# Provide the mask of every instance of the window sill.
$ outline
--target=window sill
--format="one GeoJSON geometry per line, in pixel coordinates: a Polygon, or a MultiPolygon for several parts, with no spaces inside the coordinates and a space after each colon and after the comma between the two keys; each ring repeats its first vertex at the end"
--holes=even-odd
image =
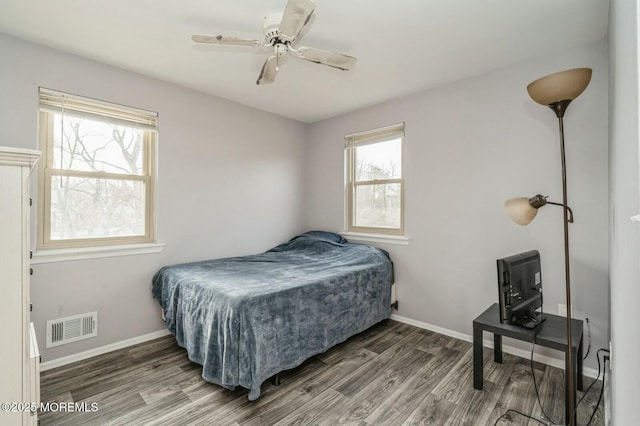
{"type": "Polygon", "coordinates": [[[31,264],[39,264],[82,260],[111,257],[158,253],[163,251],[165,243],[148,243],[146,244],[135,244],[91,247],[45,250],[34,252],[31,260],[31,264]]]}
{"type": "Polygon", "coordinates": [[[400,245],[409,245],[409,238],[402,236],[398,235],[376,234],[371,234],[348,232],[340,232],[340,235],[346,238],[350,241],[359,242],[384,243],[400,245]]]}

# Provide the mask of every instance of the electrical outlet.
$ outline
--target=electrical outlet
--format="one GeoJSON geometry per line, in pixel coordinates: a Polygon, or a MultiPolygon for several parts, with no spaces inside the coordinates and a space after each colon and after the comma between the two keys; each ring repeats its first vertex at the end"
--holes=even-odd
{"type": "Polygon", "coordinates": [[[558,307],[558,315],[566,317],[567,315],[566,305],[564,304],[559,304],[558,307]]]}
{"type": "MultiPolygon", "coordinates": [[[[566,317],[567,315],[567,313],[566,304],[559,304],[558,307],[558,315],[566,317]]],[[[574,316],[574,310],[572,306],[571,313],[572,319],[574,316]]]]}

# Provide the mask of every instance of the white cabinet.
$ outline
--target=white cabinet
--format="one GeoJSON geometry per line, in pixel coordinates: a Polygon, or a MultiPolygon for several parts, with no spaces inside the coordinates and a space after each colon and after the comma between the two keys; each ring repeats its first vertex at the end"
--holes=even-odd
{"type": "Polygon", "coordinates": [[[29,227],[30,208],[29,177],[32,169],[40,155],[39,151],[0,147],[0,335],[3,343],[0,352],[0,403],[15,403],[16,411],[6,411],[5,405],[0,413],[0,424],[4,426],[36,424],[37,413],[22,409],[24,403],[37,402],[39,398],[39,380],[37,368],[32,357],[32,347],[37,354],[37,344],[31,332],[30,321],[30,263],[29,254],[30,248],[29,227]]]}

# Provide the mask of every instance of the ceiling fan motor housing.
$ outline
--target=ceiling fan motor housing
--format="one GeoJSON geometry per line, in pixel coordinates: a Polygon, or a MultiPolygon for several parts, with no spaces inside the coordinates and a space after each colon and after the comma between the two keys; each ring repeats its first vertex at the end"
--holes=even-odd
{"type": "Polygon", "coordinates": [[[264,18],[263,28],[265,40],[265,44],[273,44],[274,40],[279,39],[279,27],[282,20],[283,13],[272,13],[264,18]]]}

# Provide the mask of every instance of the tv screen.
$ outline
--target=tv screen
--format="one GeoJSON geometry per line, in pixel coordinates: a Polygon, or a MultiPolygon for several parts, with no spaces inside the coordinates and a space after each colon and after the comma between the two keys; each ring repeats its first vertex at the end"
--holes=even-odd
{"type": "Polygon", "coordinates": [[[497,260],[498,284],[499,292],[500,322],[534,327],[542,321],[541,314],[537,310],[542,308],[542,288],[540,254],[536,249],[497,260]]]}

